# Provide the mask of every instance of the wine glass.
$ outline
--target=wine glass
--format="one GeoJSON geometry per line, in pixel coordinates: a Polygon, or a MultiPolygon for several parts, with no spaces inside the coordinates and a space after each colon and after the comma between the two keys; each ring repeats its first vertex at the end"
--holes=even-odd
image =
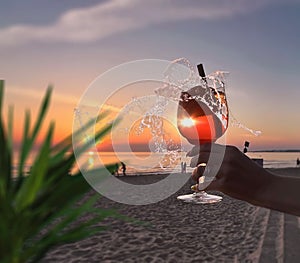
{"type": "MultiPolygon", "coordinates": [[[[208,76],[205,75],[203,66],[201,63],[198,67],[200,77],[200,84],[186,91],[182,92],[180,96],[177,117],[177,123],[178,129],[182,136],[186,138],[188,142],[194,145],[200,145],[207,143],[213,143],[224,134],[228,126],[228,119],[229,117],[227,103],[225,92],[225,79],[224,72],[216,72],[208,76]]],[[[177,199],[187,202],[202,204],[209,203],[215,203],[221,201],[222,197],[214,195],[208,194],[204,191],[200,191],[198,186],[204,183],[206,177],[202,175],[199,179],[198,185],[192,186],[193,194],[182,195],[177,197],[177,199]]],[[[200,166],[206,166],[205,162],[200,164],[200,166]]],[[[205,167],[205,169],[209,169],[209,167],[205,167]]]]}

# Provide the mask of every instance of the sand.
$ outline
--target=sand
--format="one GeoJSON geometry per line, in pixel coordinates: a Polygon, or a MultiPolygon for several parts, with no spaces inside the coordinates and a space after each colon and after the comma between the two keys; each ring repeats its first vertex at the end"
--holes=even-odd
{"type": "MultiPolygon", "coordinates": [[[[291,259],[291,254],[297,247],[300,241],[300,231],[298,218],[271,210],[254,206],[242,201],[235,200],[220,193],[216,193],[224,197],[223,201],[215,204],[197,205],[180,202],[175,198],[179,195],[188,193],[192,182],[188,182],[175,194],[158,203],[144,206],[133,206],[117,203],[103,197],[99,198],[98,207],[114,208],[123,214],[150,224],[144,225],[111,218],[99,224],[110,226],[107,230],[100,232],[95,236],[79,242],[58,247],[49,252],[42,262],[67,262],[71,263],[80,262],[194,262],[286,262],[291,263],[300,261],[297,252],[291,259]],[[285,248],[286,243],[292,243],[289,248],[285,248]],[[292,237],[287,233],[293,232],[292,237]],[[286,228],[289,232],[285,233],[286,228]]],[[[164,175],[159,176],[138,176],[119,179],[138,184],[149,183],[164,175]]],[[[285,175],[300,176],[300,169],[272,169],[272,172],[285,175]]]]}

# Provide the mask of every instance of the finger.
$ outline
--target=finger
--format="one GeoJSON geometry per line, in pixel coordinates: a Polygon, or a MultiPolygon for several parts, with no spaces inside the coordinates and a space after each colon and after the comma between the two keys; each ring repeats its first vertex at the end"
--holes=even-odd
{"type": "Polygon", "coordinates": [[[201,166],[201,165],[197,167],[193,170],[192,175],[192,177],[194,181],[198,182],[199,178],[202,177],[205,170],[205,166],[201,166]]]}
{"type": "Polygon", "coordinates": [[[202,154],[193,157],[190,162],[190,167],[195,167],[199,165],[197,164],[203,163],[207,163],[208,159],[209,159],[210,153],[200,153],[202,154]]]}
{"type": "Polygon", "coordinates": [[[192,173],[192,179],[196,182],[198,182],[198,178],[201,176],[198,174],[197,168],[195,168],[192,173]]]}

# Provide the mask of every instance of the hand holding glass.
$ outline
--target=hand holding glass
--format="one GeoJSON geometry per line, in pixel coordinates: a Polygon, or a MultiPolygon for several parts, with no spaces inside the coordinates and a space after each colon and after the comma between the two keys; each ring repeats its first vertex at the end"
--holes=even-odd
{"type": "MultiPolygon", "coordinates": [[[[224,76],[221,72],[217,72],[211,76],[202,76],[201,85],[194,87],[187,91],[181,93],[177,115],[177,125],[180,132],[192,145],[201,145],[207,143],[213,143],[224,134],[228,126],[228,111],[225,90],[224,76]]],[[[206,192],[196,189],[195,193],[187,195],[179,196],[177,198],[186,202],[201,203],[213,203],[221,201],[223,197],[207,194],[206,192]]],[[[204,180],[203,175],[200,179],[199,183],[204,180]]],[[[201,72],[204,72],[203,67],[201,72]]],[[[204,164],[199,164],[203,166],[204,164]]]]}

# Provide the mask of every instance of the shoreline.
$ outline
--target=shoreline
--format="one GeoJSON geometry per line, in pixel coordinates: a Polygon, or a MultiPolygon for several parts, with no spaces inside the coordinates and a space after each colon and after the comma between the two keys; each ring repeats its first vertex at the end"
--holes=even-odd
{"type": "MultiPolygon", "coordinates": [[[[291,176],[293,176],[291,175],[300,176],[300,167],[285,167],[283,168],[264,168],[267,170],[273,173],[291,176]]],[[[172,173],[168,172],[147,172],[143,173],[138,173],[132,174],[134,173],[127,174],[126,176],[120,175],[115,177],[120,179],[124,178],[128,178],[135,177],[133,178],[139,177],[158,176],[165,177],[173,173],[174,173],[175,174],[179,174],[179,172],[172,172],[172,173]]],[[[187,174],[189,173],[188,171],[187,174]]]]}

